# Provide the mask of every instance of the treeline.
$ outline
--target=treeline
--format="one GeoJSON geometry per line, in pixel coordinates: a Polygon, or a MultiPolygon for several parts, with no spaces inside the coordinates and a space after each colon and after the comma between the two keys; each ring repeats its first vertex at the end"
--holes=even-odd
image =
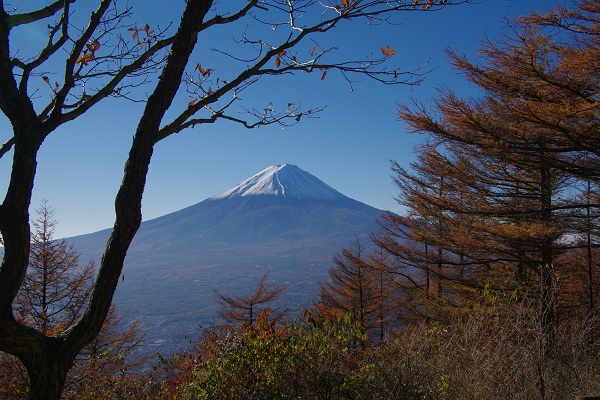
{"type": "MultiPolygon", "coordinates": [[[[91,349],[78,358],[67,381],[63,398],[250,399],[563,399],[585,394],[600,394],[599,335],[600,256],[599,252],[600,174],[600,3],[584,0],[572,8],[558,6],[547,14],[533,13],[514,22],[507,37],[483,42],[477,63],[450,50],[451,64],[480,90],[478,98],[465,98],[445,87],[431,103],[400,106],[399,115],[414,133],[427,135],[423,144],[417,148],[417,159],[410,166],[392,165],[402,215],[388,213],[381,218],[381,230],[372,235],[372,243],[354,243],[334,257],[329,280],[322,285],[320,296],[300,319],[291,321],[283,311],[269,308],[269,303],[281,295],[281,288],[264,276],[250,296],[217,293],[226,325],[206,330],[190,352],[159,360],[150,371],[133,373],[128,351],[139,336],[139,329],[121,337],[115,332],[101,352],[91,349]],[[96,365],[112,366],[94,375],[96,365]]],[[[44,269],[30,269],[17,314],[32,326],[44,330],[66,330],[70,324],[54,323],[53,315],[70,322],[78,313],[70,302],[57,314],[58,307],[27,293],[40,293],[39,281],[44,282],[44,269]]],[[[27,397],[25,375],[13,358],[2,356],[0,394],[7,399],[27,397]]],[[[37,235],[43,237],[46,218],[42,213],[37,235]]],[[[83,299],[89,291],[82,284],[83,299]]]]}

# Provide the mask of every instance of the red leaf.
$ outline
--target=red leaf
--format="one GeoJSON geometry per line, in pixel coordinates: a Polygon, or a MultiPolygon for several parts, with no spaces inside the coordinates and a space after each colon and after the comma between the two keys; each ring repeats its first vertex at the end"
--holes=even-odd
{"type": "Polygon", "coordinates": [[[301,117],[302,117],[302,113],[298,114],[295,118],[296,121],[300,121],[301,117]]]}

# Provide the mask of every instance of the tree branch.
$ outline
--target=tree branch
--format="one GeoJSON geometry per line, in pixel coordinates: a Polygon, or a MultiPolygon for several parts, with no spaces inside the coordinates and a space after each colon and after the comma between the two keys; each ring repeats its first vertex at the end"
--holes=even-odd
{"type": "Polygon", "coordinates": [[[16,138],[12,137],[10,139],[5,142],[1,147],[0,145],[0,158],[11,149],[14,144],[16,138]]]}
{"type": "Polygon", "coordinates": [[[77,0],[58,0],[50,5],[36,11],[31,12],[27,13],[10,15],[8,19],[8,25],[10,29],[19,25],[26,24],[40,20],[49,17],[53,15],[65,7],[67,3],[73,3],[77,0]]]}

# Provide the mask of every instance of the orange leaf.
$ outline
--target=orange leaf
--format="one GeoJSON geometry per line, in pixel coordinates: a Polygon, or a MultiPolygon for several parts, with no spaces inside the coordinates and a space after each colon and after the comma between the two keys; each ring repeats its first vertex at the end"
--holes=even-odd
{"type": "Polygon", "coordinates": [[[88,43],[86,45],[87,49],[91,52],[93,53],[100,48],[100,43],[96,40],[92,41],[94,42],[88,43]]]}
{"type": "MultiPolygon", "coordinates": [[[[347,12],[356,6],[356,3],[350,3],[350,0],[341,0],[342,4],[342,8],[344,12],[347,12]]],[[[337,6],[335,7],[339,9],[337,6]]]]}
{"type": "Polygon", "coordinates": [[[59,86],[58,82],[55,82],[55,87],[54,85],[53,92],[56,93],[58,91],[59,87],[59,86]]]}
{"type": "Polygon", "coordinates": [[[282,57],[286,55],[288,53],[286,52],[288,51],[284,50],[278,54],[278,57],[282,57]]]}
{"type": "Polygon", "coordinates": [[[275,63],[276,67],[280,67],[281,63],[280,59],[278,56],[275,61],[275,63]]]}
{"type": "Polygon", "coordinates": [[[146,34],[148,32],[150,28],[148,23],[147,22],[143,29],[145,32],[146,30],[146,34]]]}
{"type": "Polygon", "coordinates": [[[381,48],[382,53],[386,56],[389,57],[395,54],[397,52],[388,45],[386,48],[382,47],[381,48]]]}
{"type": "Polygon", "coordinates": [[[136,30],[135,30],[132,36],[133,39],[136,39],[138,35],[138,31],[136,30]]]}
{"type": "Polygon", "coordinates": [[[89,60],[93,59],[94,57],[93,53],[86,53],[77,58],[76,63],[82,63],[82,62],[86,65],[88,65],[89,60]]]}
{"type": "Polygon", "coordinates": [[[193,104],[194,106],[197,100],[196,99],[192,99],[194,100],[191,100],[188,104],[189,107],[193,106],[193,104]]]}
{"type": "Polygon", "coordinates": [[[51,83],[49,81],[49,78],[46,76],[42,76],[42,78],[47,84],[51,83]]]}
{"type": "Polygon", "coordinates": [[[310,53],[311,55],[315,55],[317,52],[316,53],[317,48],[316,44],[311,50],[310,53]]]}
{"type": "Polygon", "coordinates": [[[327,70],[324,70],[322,75],[321,80],[325,80],[325,78],[327,74],[327,70]]]}

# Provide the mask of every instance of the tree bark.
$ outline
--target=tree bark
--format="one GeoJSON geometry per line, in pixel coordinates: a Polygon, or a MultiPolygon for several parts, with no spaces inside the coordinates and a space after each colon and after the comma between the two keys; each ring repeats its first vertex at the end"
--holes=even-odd
{"type": "Polygon", "coordinates": [[[29,399],[36,400],[60,400],[67,374],[73,363],[76,353],[64,351],[64,347],[58,338],[44,338],[44,344],[42,350],[38,353],[26,356],[20,358],[27,370],[30,383],[29,399]]]}

